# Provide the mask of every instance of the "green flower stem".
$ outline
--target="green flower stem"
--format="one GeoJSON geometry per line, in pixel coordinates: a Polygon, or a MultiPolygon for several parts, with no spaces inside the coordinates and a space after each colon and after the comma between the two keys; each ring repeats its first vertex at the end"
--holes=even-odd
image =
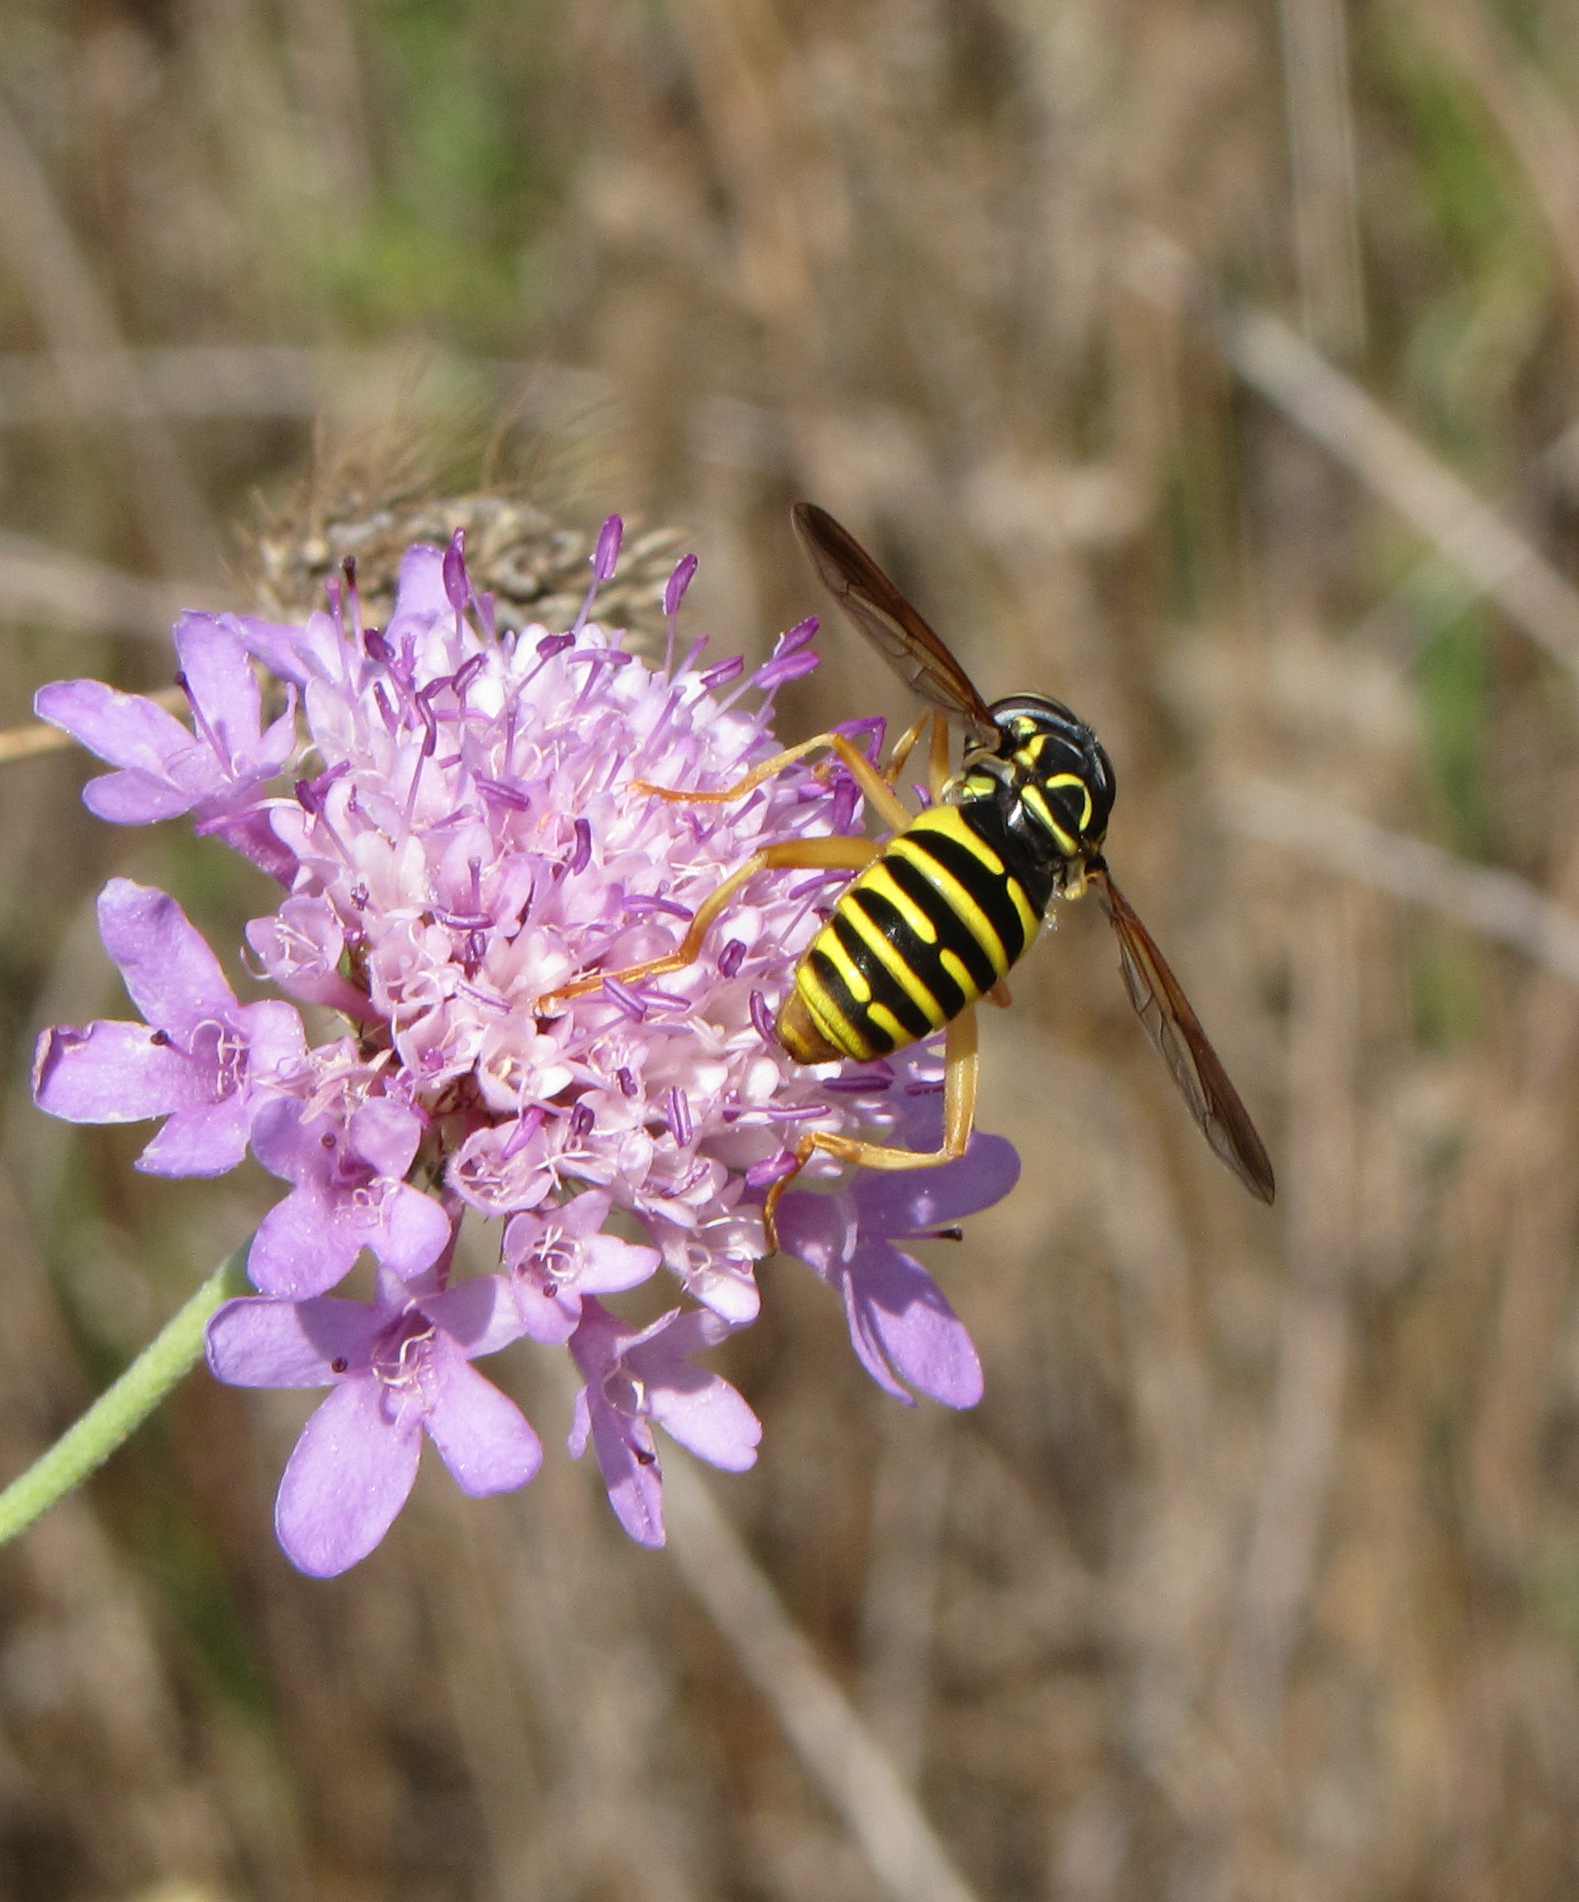
{"type": "Polygon", "coordinates": [[[12,1539],[107,1460],[202,1357],[206,1323],[224,1301],[251,1291],[244,1269],[250,1244],[243,1244],[200,1287],[139,1356],[44,1455],[0,1493],[0,1545],[12,1539]]]}

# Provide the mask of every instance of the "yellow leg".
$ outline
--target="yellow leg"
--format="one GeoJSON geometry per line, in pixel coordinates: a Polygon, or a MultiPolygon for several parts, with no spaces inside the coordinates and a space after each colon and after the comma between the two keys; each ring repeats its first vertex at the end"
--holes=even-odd
{"type": "Polygon", "coordinates": [[[951,774],[950,757],[950,735],[946,719],[939,713],[933,713],[929,762],[929,785],[934,801],[940,800],[951,774]]]}
{"type": "Polygon", "coordinates": [[[800,759],[818,750],[832,751],[851,773],[869,804],[887,826],[897,831],[910,823],[912,817],[887,780],[843,734],[828,732],[807,740],[768,759],[730,787],[714,790],[664,788],[640,779],[630,781],[631,790],[674,802],[701,803],[726,803],[741,799],[800,759]]]}
{"type": "Polygon", "coordinates": [[[757,873],[769,868],[863,870],[882,849],[878,842],[861,838],[839,836],[793,841],[762,848],[722,880],[697,909],[682,940],[673,952],[611,972],[600,972],[558,987],[538,998],[536,1010],[599,990],[607,977],[626,985],[678,971],[697,960],[709,929],[739,890],[757,873]]]}
{"type": "Polygon", "coordinates": [[[882,776],[890,788],[896,788],[898,776],[928,725],[936,717],[930,713],[923,713],[896,741],[888,757],[882,776]]]}
{"type": "Polygon", "coordinates": [[[818,1150],[854,1166],[892,1171],[931,1168],[960,1158],[966,1153],[974,1126],[979,1068],[975,1014],[972,1006],[948,1025],[945,1067],[945,1127],[943,1145],[935,1152],[921,1152],[867,1142],[830,1132],[812,1132],[796,1144],[794,1168],[771,1186],[764,1204],[764,1228],[770,1253],[778,1249],[776,1210],[781,1197],[818,1150]]]}

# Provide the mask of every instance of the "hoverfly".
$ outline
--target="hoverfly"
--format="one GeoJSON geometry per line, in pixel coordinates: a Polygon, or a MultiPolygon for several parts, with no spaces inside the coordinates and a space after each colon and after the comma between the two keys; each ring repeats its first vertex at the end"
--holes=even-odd
{"type": "MultiPolygon", "coordinates": [[[[860,544],[821,507],[800,502],[792,521],[824,583],[852,622],[928,708],[896,744],[881,773],[843,734],[823,733],[765,761],[731,788],[703,792],[632,783],[635,791],[684,801],[733,802],[813,750],[833,751],[891,831],[886,841],[839,837],[797,841],[758,850],[704,900],[676,952],[616,974],[625,983],[671,971],[694,960],[713,921],[747,880],[768,866],[846,868],[855,874],[802,956],[777,1019],[778,1037],[796,1062],[873,1061],[946,1027],[945,1132],[941,1149],[925,1154],[815,1130],[799,1140],[792,1170],[773,1184],[763,1212],[770,1246],[776,1243],[774,1210],[786,1187],[818,1150],[855,1165],[895,1170],[940,1164],[963,1155],[973,1127],[977,1086],[975,1004],[997,992],[1005,973],[1033,941],[1051,900],[1094,892],[1113,929],[1129,1000],[1213,1151],[1257,1199],[1273,1202],[1274,1172],[1255,1127],[1162,952],[1111,876],[1102,850],[1116,787],[1112,764],[1094,732],[1058,701],[1029,692],[986,703],[947,646],[860,544]],[[933,805],[912,814],[893,790],[900,770],[929,725],[933,805]],[[963,761],[950,772],[948,720],[965,728],[963,761]]],[[[565,987],[562,996],[596,988],[602,976],[565,987]]]]}

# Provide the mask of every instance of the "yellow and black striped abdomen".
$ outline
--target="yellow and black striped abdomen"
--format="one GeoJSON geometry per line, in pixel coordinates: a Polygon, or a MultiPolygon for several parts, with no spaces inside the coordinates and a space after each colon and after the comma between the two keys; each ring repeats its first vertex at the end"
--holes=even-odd
{"type": "Polygon", "coordinates": [[[861,1061],[883,1056],[939,1029],[993,986],[1034,938],[1047,899],[1038,904],[1006,860],[1002,826],[995,806],[974,803],[932,807],[889,841],[878,858],[848,887],[798,965],[791,1005],[780,1017],[780,1037],[797,1061],[818,1062],[839,1054],[861,1061]],[[806,1032],[814,1027],[825,1048],[806,1032]]]}

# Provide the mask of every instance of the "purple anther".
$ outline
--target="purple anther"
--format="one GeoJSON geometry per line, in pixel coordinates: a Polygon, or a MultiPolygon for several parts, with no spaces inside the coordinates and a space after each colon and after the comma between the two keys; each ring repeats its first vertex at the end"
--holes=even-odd
{"type": "Polygon", "coordinates": [[[743,941],[731,939],[725,945],[718,956],[718,968],[721,975],[727,978],[732,978],[738,973],[747,953],[747,947],[743,941]]]}
{"type": "Polygon", "coordinates": [[[744,670],[745,662],[742,656],[734,656],[701,674],[700,678],[702,686],[710,691],[714,690],[738,678],[744,670]]]}
{"type": "Polygon", "coordinates": [[[595,1123],[595,1115],[590,1105],[583,1100],[576,1103],[571,1112],[569,1123],[569,1132],[572,1139],[578,1142],[584,1140],[593,1130],[595,1123]]]}
{"type": "Polygon", "coordinates": [[[754,989],[750,994],[749,1005],[751,1020],[759,1035],[765,1043],[776,1044],[777,1040],[773,1019],[770,1013],[763,992],[754,989]]]}
{"type": "Polygon", "coordinates": [[[502,1157],[508,1161],[522,1150],[541,1127],[546,1118],[546,1113],[541,1105],[533,1104],[517,1120],[515,1127],[502,1145],[502,1157]]]}
{"type": "Polygon", "coordinates": [[[296,781],[293,788],[295,797],[304,810],[315,817],[320,815],[323,809],[321,795],[312,781],[303,778],[296,781]]]}
{"type": "Polygon", "coordinates": [[[784,685],[807,676],[818,669],[820,662],[819,655],[803,651],[777,655],[762,667],[753,678],[753,685],[765,692],[773,692],[784,685]]]}
{"type": "Polygon", "coordinates": [[[842,723],[833,730],[858,746],[865,742],[867,758],[875,765],[879,760],[886,736],[887,721],[881,715],[842,723]]]}
{"type": "Polygon", "coordinates": [[[575,654],[572,659],[575,664],[587,666],[590,672],[600,667],[618,667],[628,664],[635,656],[628,651],[617,648],[589,648],[575,654]]]}
{"type": "Polygon", "coordinates": [[[369,627],[364,632],[363,639],[365,651],[370,658],[381,665],[388,666],[394,661],[394,651],[383,632],[378,627],[369,627]]]}
{"type": "Polygon", "coordinates": [[[591,859],[592,833],[590,823],[585,817],[578,817],[574,822],[575,843],[567,868],[570,875],[577,875],[585,870],[591,859]]]}
{"type": "Polygon", "coordinates": [[[820,890],[832,880],[846,881],[849,874],[841,869],[831,868],[817,872],[808,878],[797,882],[786,894],[789,899],[798,901],[820,890]]]}
{"type": "Polygon", "coordinates": [[[622,1094],[627,1098],[634,1098],[639,1093],[639,1085],[633,1072],[626,1066],[621,1066],[616,1073],[618,1085],[622,1094]]]}
{"type": "Polygon", "coordinates": [[[620,516],[615,514],[609,516],[603,523],[599,533],[594,560],[594,574],[599,583],[610,581],[615,574],[623,533],[623,524],[620,516]]]}
{"type": "Polygon", "coordinates": [[[479,775],[474,782],[479,792],[490,802],[516,811],[523,812],[530,810],[531,802],[527,795],[518,788],[495,778],[479,775]]]}
{"type": "Polygon", "coordinates": [[[860,797],[859,790],[854,780],[848,777],[841,777],[834,786],[830,819],[830,830],[837,835],[851,831],[860,797]]]}
{"type": "Polygon", "coordinates": [[[663,611],[668,617],[676,615],[698,567],[698,556],[693,553],[688,553],[680,559],[665,586],[663,597],[663,611]]]}
{"type": "Polygon", "coordinates": [[[775,657],[779,658],[797,651],[810,643],[820,631],[820,618],[813,614],[797,623],[782,634],[777,644],[775,657]]]}
{"type": "Polygon", "coordinates": [[[649,984],[644,987],[643,996],[648,1005],[660,1005],[683,1011],[690,1011],[695,1006],[691,998],[649,984]]]}
{"type": "Polygon", "coordinates": [[[488,665],[487,658],[481,654],[474,654],[461,664],[452,678],[451,685],[456,699],[463,702],[471,683],[488,665]]]}
{"type": "Polygon", "coordinates": [[[557,655],[574,644],[574,635],[567,633],[544,636],[537,644],[536,651],[540,658],[547,660],[557,655]]]}
{"type": "Polygon", "coordinates": [[[663,896],[648,894],[634,894],[626,898],[623,909],[626,916],[635,917],[658,912],[689,922],[694,915],[693,910],[678,901],[663,896]]]}
{"type": "Polygon", "coordinates": [[[678,1146],[685,1147],[693,1140],[694,1128],[688,1093],[679,1086],[673,1086],[668,1093],[666,1120],[678,1146]]]}
{"type": "Polygon", "coordinates": [[[945,1087],[943,1081],[913,1080],[905,1085],[904,1095],[916,1097],[941,1093],[945,1087]]]}
{"type": "Polygon", "coordinates": [[[751,1190],[763,1190],[795,1172],[797,1164],[794,1152],[785,1150],[775,1157],[752,1164],[745,1173],[745,1185],[751,1190]]]}
{"type": "Polygon", "coordinates": [[[644,1021],[648,1013],[647,1004],[635,992],[612,976],[605,976],[602,981],[602,993],[625,1015],[635,1021],[644,1021]]]}
{"type": "Polygon", "coordinates": [[[888,1089],[893,1081],[890,1077],[869,1075],[857,1076],[845,1075],[824,1080],[821,1087],[829,1091],[842,1094],[856,1094],[879,1093],[888,1089]]]}

